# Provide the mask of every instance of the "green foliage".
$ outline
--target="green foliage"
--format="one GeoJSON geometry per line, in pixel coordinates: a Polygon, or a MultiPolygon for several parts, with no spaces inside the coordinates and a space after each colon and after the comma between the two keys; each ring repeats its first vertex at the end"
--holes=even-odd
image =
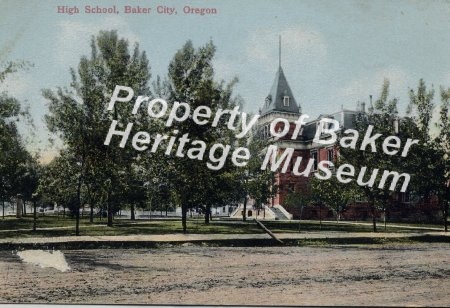
{"type": "Polygon", "coordinates": [[[139,94],[143,94],[149,91],[148,84],[150,76],[149,65],[145,52],[140,51],[137,43],[130,53],[127,39],[119,38],[117,31],[101,31],[98,35],[91,40],[91,57],[81,57],[77,71],[71,68],[72,81],[69,88],[58,87],[57,91],[44,90],[43,95],[49,102],[49,113],[46,117],[47,125],[50,131],[56,134],[64,143],[69,154],[79,167],[75,184],[78,207],[84,202],[96,202],[105,201],[108,205],[108,221],[111,226],[113,212],[118,210],[121,201],[130,197],[130,190],[128,186],[136,184],[128,181],[131,177],[126,176],[134,169],[129,149],[123,149],[112,146],[102,145],[113,118],[124,124],[131,122],[136,122],[138,126],[143,125],[143,114],[132,115],[129,108],[114,108],[113,112],[107,111],[106,105],[116,85],[125,85],[131,87],[139,94]]]}
{"type": "Polygon", "coordinates": [[[410,91],[410,103],[408,107],[408,113],[413,115],[416,122],[419,128],[421,141],[425,143],[429,142],[431,139],[429,134],[431,121],[433,113],[434,103],[433,104],[434,90],[432,89],[427,91],[427,88],[424,80],[420,79],[418,87],[416,93],[412,88],[410,91]],[[414,109],[417,113],[414,115],[414,109]]]}
{"type": "MultiPolygon", "coordinates": [[[[426,83],[420,79],[417,92],[410,90],[410,105],[409,110],[412,117],[412,125],[416,125],[417,128],[413,132],[416,138],[420,140],[419,146],[413,149],[409,158],[410,164],[410,172],[413,178],[412,185],[413,190],[420,200],[426,200],[435,195],[439,195],[445,182],[445,154],[447,150],[443,146],[445,135],[445,118],[441,118],[438,125],[442,131],[441,135],[434,139],[430,134],[434,103],[433,104],[434,90],[427,91],[426,83]]],[[[445,112],[445,90],[442,97],[443,104],[441,112],[445,112]]]]}
{"type": "MultiPolygon", "coordinates": [[[[212,118],[218,108],[231,109],[235,106],[236,102],[232,95],[232,90],[236,80],[227,84],[223,81],[217,82],[214,78],[214,71],[212,63],[216,49],[212,42],[196,49],[189,40],[175,55],[169,65],[167,80],[163,84],[159,81],[155,85],[158,93],[166,93],[168,101],[172,103],[176,101],[188,103],[193,110],[199,106],[208,106],[212,111],[212,118]]],[[[187,209],[191,207],[203,207],[206,213],[205,220],[209,221],[210,210],[212,206],[223,205],[233,199],[233,181],[232,174],[234,168],[228,160],[224,167],[219,170],[208,169],[204,161],[192,160],[186,157],[181,158],[171,156],[166,159],[165,169],[168,174],[169,185],[175,190],[182,206],[184,231],[186,228],[186,217],[187,209]]],[[[169,135],[175,128],[182,134],[188,133],[191,140],[201,140],[205,142],[208,148],[203,157],[209,157],[209,150],[213,144],[218,143],[234,146],[234,137],[232,132],[226,128],[227,117],[222,117],[217,127],[212,127],[210,123],[201,126],[196,124],[191,117],[180,123],[176,123],[170,128],[169,135]]]]}
{"type": "MultiPolygon", "coordinates": [[[[36,188],[39,168],[36,158],[31,155],[25,147],[25,145],[18,131],[17,122],[28,116],[28,111],[23,109],[19,101],[4,91],[0,95],[0,201],[8,200],[20,193],[25,200],[30,200],[33,193],[36,188]]],[[[9,62],[4,69],[0,70],[0,83],[4,81],[8,75],[26,67],[26,63],[21,63],[9,62]]]]}
{"type": "Polygon", "coordinates": [[[43,167],[42,176],[39,182],[38,193],[43,202],[48,204],[55,203],[59,206],[70,209],[75,214],[77,207],[77,184],[81,171],[81,164],[75,155],[69,151],[64,150],[47,165],[43,167]]]}
{"type": "MultiPolygon", "coordinates": [[[[359,150],[362,142],[363,138],[358,139],[355,149],[347,148],[340,148],[340,155],[338,164],[342,164],[347,163],[354,166],[357,171],[364,167],[367,168],[364,181],[368,181],[373,169],[395,171],[402,173],[408,171],[406,160],[399,155],[389,155],[385,154],[382,148],[382,140],[389,136],[395,135],[399,137],[403,145],[408,135],[408,131],[402,131],[401,135],[396,129],[396,121],[401,128],[403,122],[398,118],[397,109],[397,98],[389,99],[389,81],[385,79],[379,99],[375,101],[375,109],[371,112],[357,114],[354,121],[354,129],[358,132],[359,136],[364,136],[369,126],[373,126],[373,134],[378,133],[383,135],[379,138],[380,142],[376,143],[376,153],[367,148],[363,151],[359,150]]],[[[364,195],[369,202],[370,210],[372,214],[374,231],[376,231],[376,224],[375,217],[378,210],[385,210],[388,205],[388,201],[393,192],[389,190],[390,184],[388,180],[382,189],[375,183],[371,188],[369,185],[363,186],[358,186],[358,188],[364,195]]]]}
{"type": "Polygon", "coordinates": [[[314,196],[314,199],[318,200],[326,205],[333,210],[336,214],[336,218],[339,219],[341,214],[345,209],[350,200],[354,198],[357,188],[352,185],[348,183],[344,184],[337,180],[337,178],[333,176],[328,180],[321,180],[314,177],[311,184],[312,195],[314,196]]]}
{"type": "MultiPolygon", "coordinates": [[[[261,166],[264,159],[264,155],[266,148],[273,142],[268,139],[264,139],[259,128],[255,128],[248,137],[239,140],[239,145],[246,147],[250,153],[250,158],[246,166],[241,168],[236,168],[235,177],[237,182],[235,189],[237,200],[244,200],[244,204],[245,208],[249,198],[253,199],[257,208],[260,209],[265,204],[270,203],[270,200],[276,195],[278,187],[275,183],[275,174],[269,170],[261,170],[261,166]]],[[[246,221],[246,210],[244,210],[243,220],[246,221]]]]}

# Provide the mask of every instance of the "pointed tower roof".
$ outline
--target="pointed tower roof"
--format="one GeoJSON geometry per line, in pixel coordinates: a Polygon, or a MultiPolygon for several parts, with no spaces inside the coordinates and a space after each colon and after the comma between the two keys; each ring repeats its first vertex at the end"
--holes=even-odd
{"type": "Polygon", "coordinates": [[[271,112],[277,112],[300,113],[299,107],[295,99],[287,81],[281,66],[279,68],[276,74],[275,79],[269,94],[266,98],[264,106],[261,112],[261,116],[271,112]]]}
{"type": "Polygon", "coordinates": [[[296,113],[300,113],[300,110],[289,86],[281,66],[281,35],[279,38],[279,67],[275,77],[275,79],[269,94],[265,99],[265,103],[261,112],[261,116],[262,116],[271,112],[281,112],[296,113]]]}

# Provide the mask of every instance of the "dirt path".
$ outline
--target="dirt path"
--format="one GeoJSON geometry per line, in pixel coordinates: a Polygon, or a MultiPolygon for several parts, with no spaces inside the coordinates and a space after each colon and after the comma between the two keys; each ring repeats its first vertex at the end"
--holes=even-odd
{"type": "Polygon", "coordinates": [[[107,303],[148,304],[214,304],[259,305],[263,304],[294,305],[429,305],[450,306],[450,244],[420,244],[376,246],[288,247],[243,248],[225,247],[203,247],[187,245],[155,249],[105,250],[83,250],[63,251],[71,270],[67,273],[51,268],[41,268],[35,265],[22,263],[11,251],[0,251],[0,302],[17,303],[107,303]]]}

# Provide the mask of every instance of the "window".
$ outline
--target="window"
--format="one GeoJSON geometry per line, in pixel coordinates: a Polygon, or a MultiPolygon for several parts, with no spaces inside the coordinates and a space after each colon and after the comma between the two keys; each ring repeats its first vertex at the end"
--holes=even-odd
{"type": "Polygon", "coordinates": [[[409,203],[410,201],[410,193],[408,192],[403,192],[405,193],[401,193],[401,201],[404,203],[409,203]]]}
{"type": "Polygon", "coordinates": [[[284,96],[283,98],[283,102],[284,106],[289,106],[289,96],[284,96]]]}
{"type": "Polygon", "coordinates": [[[314,159],[313,167],[312,169],[313,171],[317,171],[318,167],[318,155],[317,151],[313,151],[312,153],[311,151],[311,159],[314,159]]]}
{"type": "Polygon", "coordinates": [[[265,102],[266,107],[268,107],[270,104],[272,99],[271,95],[270,95],[266,97],[265,102]]]}
{"type": "Polygon", "coordinates": [[[264,138],[269,138],[270,136],[270,125],[266,125],[265,127],[264,125],[264,134],[263,132],[264,138]]]}
{"type": "MultiPolygon", "coordinates": [[[[334,154],[334,149],[332,148],[328,148],[327,151],[327,159],[329,162],[333,162],[335,161],[334,154]]],[[[328,169],[332,170],[333,172],[334,170],[334,165],[328,164],[328,169]]]]}
{"type": "Polygon", "coordinates": [[[295,191],[295,185],[291,183],[288,185],[288,189],[290,193],[294,193],[295,191]]]}
{"type": "Polygon", "coordinates": [[[327,160],[331,162],[335,161],[334,160],[334,152],[333,148],[329,148],[328,150],[327,148],[327,160]]]}

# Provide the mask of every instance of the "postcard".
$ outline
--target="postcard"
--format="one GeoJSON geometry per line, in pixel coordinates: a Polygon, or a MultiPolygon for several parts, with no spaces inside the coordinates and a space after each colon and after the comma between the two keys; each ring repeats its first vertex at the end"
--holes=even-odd
{"type": "Polygon", "coordinates": [[[114,305],[325,306],[449,306],[450,279],[448,219],[450,192],[450,1],[284,0],[119,0],[4,0],[0,2],[0,290],[0,304],[114,305]]]}

